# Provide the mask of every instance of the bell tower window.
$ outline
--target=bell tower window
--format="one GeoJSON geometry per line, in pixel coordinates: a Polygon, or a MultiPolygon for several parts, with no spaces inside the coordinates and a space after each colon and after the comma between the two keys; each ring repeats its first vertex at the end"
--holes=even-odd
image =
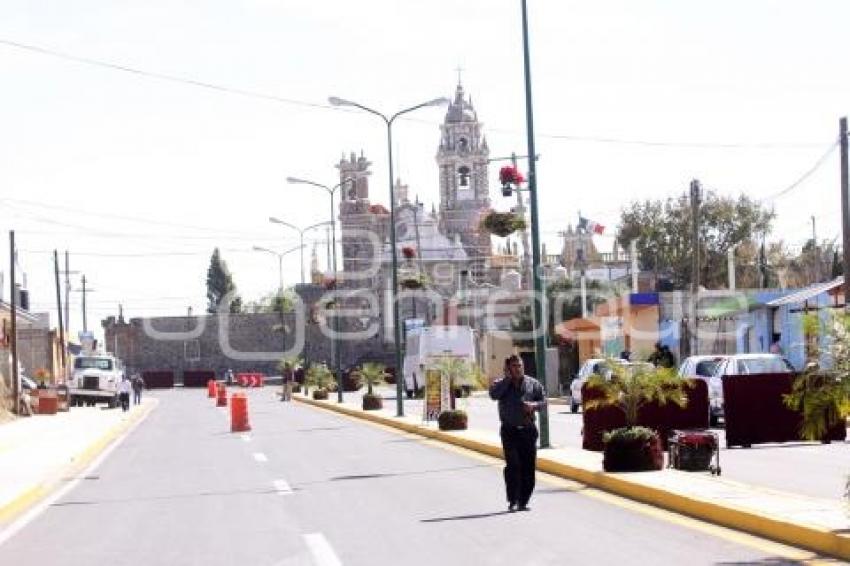
{"type": "Polygon", "coordinates": [[[470,168],[464,165],[459,167],[457,171],[458,175],[458,187],[469,187],[470,168]]]}
{"type": "Polygon", "coordinates": [[[461,152],[467,152],[468,150],[468,141],[465,137],[461,137],[458,142],[458,150],[461,152]]]}

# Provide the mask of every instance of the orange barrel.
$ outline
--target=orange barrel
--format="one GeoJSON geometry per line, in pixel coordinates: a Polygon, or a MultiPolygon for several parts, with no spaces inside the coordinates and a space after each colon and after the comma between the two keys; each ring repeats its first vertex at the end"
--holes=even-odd
{"type": "Polygon", "coordinates": [[[231,398],[231,432],[243,432],[251,430],[248,417],[248,413],[247,398],[244,393],[234,393],[231,398]]]}
{"type": "Polygon", "coordinates": [[[216,381],[212,379],[210,379],[207,384],[208,388],[208,397],[210,398],[214,398],[216,397],[217,389],[216,381]]]}
{"type": "Polygon", "coordinates": [[[225,384],[219,383],[217,386],[217,401],[216,406],[223,407],[227,406],[227,395],[226,388],[225,384]]]}

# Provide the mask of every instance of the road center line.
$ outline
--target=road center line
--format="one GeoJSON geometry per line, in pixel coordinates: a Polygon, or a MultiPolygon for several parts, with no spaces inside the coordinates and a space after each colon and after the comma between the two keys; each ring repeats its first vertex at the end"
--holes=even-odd
{"type": "Polygon", "coordinates": [[[262,453],[256,452],[258,453],[253,453],[253,456],[256,461],[259,462],[263,463],[268,461],[268,457],[263,453],[262,453]]]}
{"type": "Polygon", "coordinates": [[[282,479],[278,479],[273,481],[273,485],[276,491],[279,495],[283,495],[292,494],[293,492],[291,487],[286,480],[282,479]]]}
{"type": "Polygon", "coordinates": [[[342,566],[342,563],[323,534],[319,533],[313,533],[309,534],[305,534],[304,538],[317,566],[342,566]]]}

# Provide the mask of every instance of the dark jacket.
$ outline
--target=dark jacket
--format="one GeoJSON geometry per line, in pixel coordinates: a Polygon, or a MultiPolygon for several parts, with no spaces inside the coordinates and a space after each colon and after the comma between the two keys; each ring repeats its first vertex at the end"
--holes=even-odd
{"type": "Polygon", "coordinates": [[[527,413],[524,406],[525,401],[535,403],[534,411],[540,411],[546,404],[546,396],[542,385],[537,379],[525,375],[519,386],[515,386],[510,378],[506,377],[494,382],[489,389],[490,398],[498,401],[499,418],[503,425],[512,426],[525,426],[534,425],[534,415],[527,413]]]}

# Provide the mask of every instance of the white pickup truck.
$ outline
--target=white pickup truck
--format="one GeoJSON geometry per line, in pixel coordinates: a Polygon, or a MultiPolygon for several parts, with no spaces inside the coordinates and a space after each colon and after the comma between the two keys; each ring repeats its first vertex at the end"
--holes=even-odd
{"type": "Polygon", "coordinates": [[[410,330],[407,335],[406,348],[403,368],[406,392],[409,398],[425,386],[424,370],[441,358],[449,356],[462,359],[472,364],[476,362],[474,333],[471,328],[463,326],[446,326],[436,325],[410,330]]]}
{"type": "Polygon", "coordinates": [[[118,405],[118,385],[124,376],[124,367],[121,360],[109,354],[86,354],[75,358],[73,372],[68,382],[71,406],[90,406],[100,402],[106,402],[111,409],[118,405]]]}

